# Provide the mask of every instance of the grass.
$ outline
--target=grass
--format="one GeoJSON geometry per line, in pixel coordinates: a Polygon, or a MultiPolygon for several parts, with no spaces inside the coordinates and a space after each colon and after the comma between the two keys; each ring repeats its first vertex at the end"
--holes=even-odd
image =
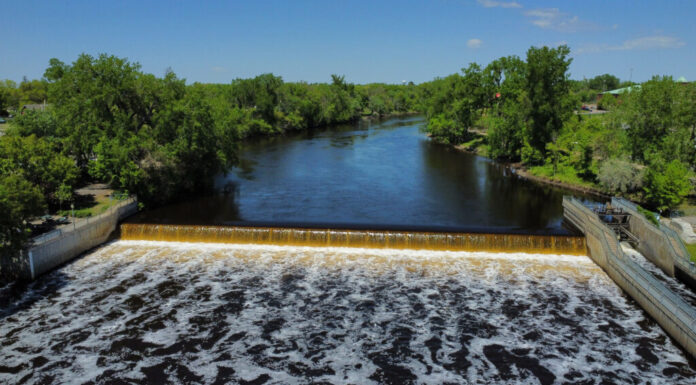
{"type": "MultiPolygon", "coordinates": [[[[95,216],[105,212],[111,207],[115,205],[120,201],[117,199],[111,199],[108,197],[99,197],[92,206],[80,208],[76,209],[74,213],[75,217],[79,218],[83,218],[95,216]]],[[[71,210],[62,210],[57,213],[61,216],[71,216],[72,214],[71,210]]]]}
{"type": "Polygon", "coordinates": [[[488,148],[486,138],[486,136],[476,132],[471,133],[475,136],[470,140],[461,144],[457,145],[458,148],[475,153],[481,156],[486,157],[488,156],[488,148]]]}
{"type": "Polygon", "coordinates": [[[680,213],[681,216],[696,216],[696,197],[690,196],[683,202],[677,207],[676,211],[680,213]]]}
{"type": "Polygon", "coordinates": [[[645,218],[656,226],[659,227],[659,222],[656,216],[656,213],[650,211],[640,206],[637,206],[637,209],[645,218]]]}
{"type": "Polygon", "coordinates": [[[558,165],[555,174],[554,172],[552,164],[546,164],[542,166],[536,166],[529,169],[529,172],[533,175],[547,178],[553,180],[582,187],[594,189],[599,188],[594,183],[584,180],[578,176],[576,170],[572,167],[561,164],[558,165]]]}
{"type": "Polygon", "coordinates": [[[685,243],[684,245],[689,252],[691,256],[691,260],[692,262],[696,262],[696,244],[687,244],[685,243]]]}

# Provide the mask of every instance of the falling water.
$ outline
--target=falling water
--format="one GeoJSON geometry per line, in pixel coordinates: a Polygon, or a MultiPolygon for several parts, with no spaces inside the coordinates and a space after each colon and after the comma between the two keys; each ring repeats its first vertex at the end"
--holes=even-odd
{"type": "Polygon", "coordinates": [[[221,226],[124,224],[121,227],[121,238],[125,240],[138,240],[188,242],[219,243],[262,244],[325,247],[345,247],[465,251],[522,252],[579,255],[586,255],[585,237],[569,236],[502,234],[449,233],[381,231],[315,229],[221,226]]]}

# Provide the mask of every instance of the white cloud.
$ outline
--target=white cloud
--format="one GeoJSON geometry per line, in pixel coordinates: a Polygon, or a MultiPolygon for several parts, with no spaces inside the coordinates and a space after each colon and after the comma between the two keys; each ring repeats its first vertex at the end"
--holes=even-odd
{"type": "Polygon", "coordinates": [[[218,73],[222,73],[227,71],[228,70],[224,67],[219,66],[215,66],[211,68],[212,71],[218,73]]]}
{"type": "Polygon", "coordinates": [[[524,14],[529,18],[531,23],[539,28],[555,30],[561,32],[575,32],[600,29],[597,25],[592,23],[581,21],[577,16],[573,16],[566,13],[562,12],[557,8],[544,8],[526,11],[524,14]]]}
{"type": "Polygon", "coordinates": [[[483,43],[482,40],[476,38],[472,38],[467,41],[467,47],[472,48],[477,48],[481,47],[482,43],[483,43]]]}
{"type": "Polygon", "coordinates": [[[653,36],[648,36],[624,41],[624,42],[618,45],[600,44],[591,44],[583,46],[576,50],[577,53],[592,53],[608,51],[646,50],[657,49],[668,49],[679,48],[685,46],[685,42],[675,37],[660,35],[653,36]]]}
{"type": "Polygon", "coordinates": [[[507,2],[503,1],[487,0],[477,0],[478,3],[484,7],[489,8],[497,7],[504,8],[522,8],[522,5],[514,1],[507,2]]]}

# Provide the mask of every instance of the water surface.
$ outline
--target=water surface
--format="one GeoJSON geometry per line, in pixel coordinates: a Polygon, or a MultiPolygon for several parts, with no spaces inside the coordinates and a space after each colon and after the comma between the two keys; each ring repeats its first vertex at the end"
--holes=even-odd
{"type": "Polygon", "coordinates": [[[696,369],[658,326],[588,258],[580,256],[293,247],[285,246],[221,245],[119,241],[100,248],[24,288],[13,286],[0,289],[0,383],[193,383],[216,384],[469,384],[484,383],[517,384],[693,384],[696,369]]]}
{"type": "Polygon", "coordinates": [[[562,196],[569,191],[520,179],[504,166],[484,158],[432,142],[422,131],[425,122],[421,116],[379,121],[366,121],[324,130],[282,137],[260,139],[246,144],[242,150],[240,166],[218,180],[218,186],[230,193],[205,197],[143,213],[134,220],[155,223],[204,224],[251,224],[300,226],[435,230],[567,234],[562,225],[562,196]]]}

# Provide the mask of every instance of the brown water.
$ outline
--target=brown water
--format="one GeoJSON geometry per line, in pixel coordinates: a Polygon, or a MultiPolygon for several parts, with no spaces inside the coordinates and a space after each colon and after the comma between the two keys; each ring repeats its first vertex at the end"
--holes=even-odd
{"type": "Polygon", "coordinates": [[[102,247],[26,286],[9,286],[0,289],[0,383],[59,383],[420,384],[566,384],[692,384],[696,371],[683,352],[587,257],[566,255],[345,248],[131,241],[118,241],[102,247]]]}
{"type": "Polygon", "coordinates": [[[456,251],[523,252],[561,254],[586,255],[585,237],[576,236],[458,233],[441,233],[365,230],[277,228],[224,226],[170,225],[136,224],[122,224],[121,229],[121,239],[180,242],[261,244],[295,246],[377,248],[456,251]]]}

